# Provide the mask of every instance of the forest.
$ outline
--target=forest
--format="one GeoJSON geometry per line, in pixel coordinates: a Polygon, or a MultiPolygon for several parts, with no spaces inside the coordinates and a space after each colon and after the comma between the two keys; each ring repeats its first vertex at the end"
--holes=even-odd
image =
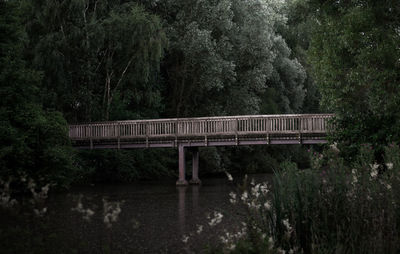
{"type": "MultiPolygon", "coordinates": [[[[148,149],[80,151],[73,148],[68,137],[68,124],[120,120],[265,114],[311,113],[334,113],[335,131],[329,134],[329,144],[338,152],[333,152],[325,146],[316,147],[312,150],[324,155],[324,159],[309,158],[309,146],[277,146],[208,148],[200,150],[200,175],[223,174],[227,171],[240,175],[263,172],[273,173],[284,167],[294,178],[288,179],[285,173],[277,178],[301,189],[306,186],[320,187],[321,182],[306,174],[295,176],[304,169],[325,169],[329,176],[345,176],[357,168],[359,183],[365,183],[362,176],[371,168],[383,175],[390,169],[399,168],[400,120],[400,2],[394,0],[160,0],[0,0],[0,183],[3,189],[18,195],[27,192],[26,179],[31,179],[41,186],[50,185],[52,190],[66,190],[71,186],[98,183],[122,183],[153,179],[177,179],[177,151],[173,149],[148,149]]],[[[284,203],[278,212],[289,215],[295,209],[306,224],[297,224],[294,229],[280,222],[272,236],[283,251],[299,247],[306,253],[324,253],[332,248],[340,248],[334,240],[326,242],[316,251],[315,235],[341,241],[340,235],[323,235],[330,226],[328,222],[319,231],[311,226],[313,218],[305,219],[299,204],[284,197],[296,196],[296,190],[277,184],[282,187],[278,202],[284,203]],[[285,230],[303,232],[306,236],[285,238],[285,230]]],[[[376,230],[396,239],[399,222],[396,216],[398,208],[391,207],[393,214],[388,221],[395,223],[397,229],[380,228],[376,230]]],[[[259,253],[267,245],[256,243],[250,238],[242,243],[241,248],[259,253]]],[[[357,253],[356,248],[372,239],[367,236],[347,249],[342,253],[357,253]]],[[[365,208],[345,204],[340,211],[365,208]]],[[[394,239],[386,254],[400,247],[394,239]]],[[[301,220],[295,214],[288,218],[292,224],[301,220]]],[[[358,218],[356,211],[348,221],[358,218]]],[[[341,226],[348,226],[345,221],[338,221],[341,226]]],[[[349,186],[342,182],[342,191],[349,186]]],[[[322,204],[325,197],[321,196],[318,202],[322,204]]],[[[366,230],[355,227],[359,233],[366,230]]]]}
{"type": "MultiPolygon", "coordinates": [[[[104,180],[125,181],[158,177],[173,177],[176,173],[175,151],[103,151],[79,153],[71,149],[66,133],[68,124],[97,121],[156,118],[213,116],[226,115],[319,112],[320,93],[307,65],[305,52],[309,49],[311,32],[305,25],[313,21],[301,13],[303,6],[296,4],[286,5],[278,1],[219,1],[17,1],[2,1],[2,100],[1,152],[3,177],[27,175],[53,182],[62,187],[73,183],[104,180]],[[156,158],[151,162],[146,158],[156,158]]],[[[266,166],[270,170],[293,152],[302,161],[302,151],[274,148],[240,149],[209,149],[201,152],[203,172],[215,172],[227,167],[235,171],[264,171],[266,166]],[[236,157],[245,152],[244,161],[236,157]]]]}
{"type": "MultiPolygon", "coordinates": [[[[336,114],[339,130],[331,139],[343,145],[345,157],[350,158],[357,152],[360,143],[370,143],[378,147],[377,154],[383,150],[380,146],[399,139],[399,32],[398,3],[386,0],[384,5],[368,1],[337,3],[329,1],[242,1],[238,0],[210,1],[123,1],[1,1],[1,97],[1,173],[3,177],[23,175],[46,179],[61,186],[76,182],[100,181],[113,177],[115,181],[121,181],[172,176],[176,173],[175,151],[107,151],[91,153],[78,153],[72,150],[67,137],[67,124],[114,120],[256,114],[310,113],[323,112],[336,114]],[[147,158],[157,158],[150,163],[147,158]]],[[[214,172],[224,168],[242,172],[270,171],[288,157],[305,165],[304,152],[291,148],[263,147],[265,148],[223,149],[202,151],[203,172],[214,172]],[[238,160],[238,154],[245,154],[244,159],[238,160]]]]}

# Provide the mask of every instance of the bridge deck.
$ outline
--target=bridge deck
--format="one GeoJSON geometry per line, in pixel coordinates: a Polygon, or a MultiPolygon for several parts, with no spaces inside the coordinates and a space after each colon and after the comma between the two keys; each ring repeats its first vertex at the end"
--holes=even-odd
{"type": "Polygon", "coordinates": [[[87,149],[122,148],[170,147],[185,146],[218,146],[272,144],[314,144],[326,142],[326,133],[329,128],[328,120],[333,116],[330,114],[294,114],[290,115],[260,115],[188,118],[119,121],[69,125],[69,135],[75,147],[87,149]]]}

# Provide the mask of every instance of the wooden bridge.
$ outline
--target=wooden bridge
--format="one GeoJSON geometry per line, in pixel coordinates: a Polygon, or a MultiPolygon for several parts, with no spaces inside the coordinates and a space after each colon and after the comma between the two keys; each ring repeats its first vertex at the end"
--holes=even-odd
{"type": "Polygon", "coordinates": [[[185,177],[185,148],[191,148],[193,156],[193,171],[191,183],[200,183],[198,176],[198,162],[199,158],[198,147],[217,146],[267,145],[272,144],[317,144],[326,143],[326,135],[330,127],[329,120],[334,116],[331,114],[289,114],[285,115],[258,115],[236,116],[189,118],[161,119],[147,120],[132,120],[69,125],[69,136],[74,146],[81,149],[116,149],[139,148],[168,147],[177,147],[179,151],[179,179],[176,184],[187,184],[185,177]]]}

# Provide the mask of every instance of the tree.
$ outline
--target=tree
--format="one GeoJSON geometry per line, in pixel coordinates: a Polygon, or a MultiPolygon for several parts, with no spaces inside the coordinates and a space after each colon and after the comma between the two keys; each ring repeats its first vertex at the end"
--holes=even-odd
{"type": "Polygon", "coordinates": [[[322,103],[326,110],[336,113],[336,133],[333,138],[344,143],[354,152],[360,143],[371,143],[378,147],[393,141],[398,141],[400,137],[400,82],[400,5],[398,1],[390,0],[382,2],[369,0],[351,1],[322,1],[314,0],[309,2],[315,10],[317,21],[312,37],[310,55],[322,96],[322,103]]]}
{"type": "Polygon", "coordinates": [[[122,3],[104,0],[91,1],[87,0],[72,1],[68,0],[61,1],[43,0],[34,2],[27,8],[30,15],[28,19],[29,34],[32,42],[31,47],[35,66],[44,71],[44,87],[47,92],[46,107],[55,108],[63,112],[70,122],[145,117],[141,111],[147,107],[146,112],[152,111],[153,117],[160,109],[160,88],[158,84],[158,71],[160,62],[166,42],[165,36],[158,17],[147,12],[140,6],[132,2],[122,3]]]}
{"type": "MultiPolygon", "coordinates": [[[[304,71],[295,59],[291,58],[290,51],[283,40],[276,31],[276,24],[285,22],[284,16],[280,11],[281,3],[277,1],[240,1],[236,0],[210,1],[190,0],[192,1],[171,0],[149,4],[150,8],[162,17],[165,21],[167,34],[170,43],[162,69],[167,88],[165,95],[167,107],[166,116],[190,116],[236,114],[252,114],[260,112],[261,104],[267,88],[278,87],[280,94],[285,90],[281,87],[293,87],[292,91],[283,96],[296,100],[301,104],[304,91],[302,87],[304,71]],[[282,76],[289,73],[294,76],[286,78],[282,76]],[[300,92],[293,96],[296,89],[300,92]]],[[[286,107],[287,112],[297,111],[297,103],[286,107]]]]}
{"type": "Polygon", "coordinates": [[[2,99],[0,103],[0,179],[7,181],[13,178],[30,177],[41,182],[67,185],[71,182],[73,173],[72,160],[72,152],[69,145],[66,122],[59,112],[43,110],[39,95],[39,87],[42,76],[39,72],[28,68],[23,57],[23,42],[26,37],[21,21],[20,1],[0,1],[0,46],[2,50],[0,54],[0,95],[2,99]]]}

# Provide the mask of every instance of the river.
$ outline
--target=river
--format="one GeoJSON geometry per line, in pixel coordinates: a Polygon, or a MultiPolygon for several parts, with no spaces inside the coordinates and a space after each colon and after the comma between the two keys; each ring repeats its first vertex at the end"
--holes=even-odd
{"type": "MultiPolygon", "coordinates": [[[[144,182],[128,184],[106,185],[96,185],[84,187],[75,187],[66,193],[51,194],[47,201],[46,225],[44,233],[57,239],[62,239],[65,253],[203,253],[208,246],[217,246],[220,242],[220,237],[225,231],[236,232],[242,227],[241,222],[245,220],[245,212],[229,202],[229,193],[237,190],[236,184],[231,182],[226,178],[204,178],[201,186],[176,187],[173,181],[159,182],[144,182]],[[223,217],[220,223],[214,226],[209,225],[215,211],[221,213],[223,217]],[[104,223],[106,205],[111,207],[108,216],[110,223],[104,223]],[[89,219],[84,218],[88,209],[94,212],[89,219]],[[78,203],[82,204],[78,208],[78,203]]],[[[271,179],[271,175],[259,174],[249,176],[258,182],[271,179]]]]}

